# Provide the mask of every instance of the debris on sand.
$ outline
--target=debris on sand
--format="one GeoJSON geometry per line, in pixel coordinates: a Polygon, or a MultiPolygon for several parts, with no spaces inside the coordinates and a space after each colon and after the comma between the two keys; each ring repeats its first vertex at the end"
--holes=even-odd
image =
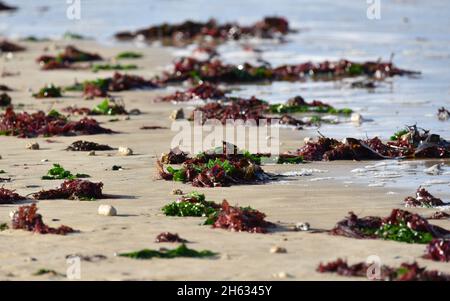
{"type": "Polygon", "coordinates": [[[405,207],[425,207],[430,208],[428,207],[442,206],[446,204],[441,200],[442,199],[436,198],[428,192],[425,188],[419,187],[417,190],[415,198],[410,196],[405,198],[404,203],[405,203],[405,207]]]}
{"type": "Polygon", "coordinates": [[[208,250],[198,251],[189,248],[184,244],[183,244],[177,248],[168,250],[167,249],[157,250],[144,249],[144,250],[128,253],[122,253],[117,256],[123,257],[127,257],[135,259],[145,259],[160,258],[171,259],[179,257],[203,258],[206,257],[215,257],[217,254],[208,250]]]}
{"type": "Polygon", "coordinates": [[[1,84],[0,85],[0,91],[5,92],[10,92],[14,90],[9,87],[5,85],[1,84]]]}
{"type": "Polygon", "coordinates": [[[126,31],[115,34],[116,39],[124,41],[137,38],[141,38],[148,42],[160,41],[165,45],[177,45],[181,46],[193,43],[197,41],[209,40],[213,39],[216,42],[222,42],[230,40],[239,40],[245,38],[250,38],[255,37],[267,39],[272,39],[283,36],[294,31],[289,28],[289,23],[285,18],[279,17],[266,17],[252,25],[248,26],[242,26],[236,23],[232,23],[218,24],[216,20],[212,19],[204,23],[202,22],[188,21],[178,24],[170,24],[166,23],[135,31],[135,32],[126,31]]]}
{"type": "Polygon", "coordinates": [[[40,145],[36,142],[32,143],[34,142],[31,142],[26,144],[26,149],[33,150],[38,150],[40,149],[40,145]]]}
{"type": "Polygon", "coordinates": [[[6,107],[11,105],[12,100],[10,96],[6,93],[2,93],[1,95],[0,93],[0,107],[6,107]]]}
{"type": "Polygon", "coordinates": [[[450,120],[450,111],[443,107],[439,109],[437,115],[439,120],[444,121],[448,120],[449,118],[450,120]]]}
{"type": "Polygon", "coordinates": [[[429,224],[427,220],[419,215],[398,209],[393,209],[390,215],[384,218],[371,216],[359,218],[351,211],[348,217],[337,223],[335,227],[330,231],[330,234],[360,239],[381,239],[392,240],[409,243],[429,243],[435,238],[442,238],[450,233],[449,231],[438,226],[429,224]]]}
{"type": "Polygon", "coordinates": [[[21,138],[32,138],[40,136],[48,136],[63,135],[67,136],[74,135],[82,135],[109,134],[114,133],[112,130],[101,127],[95,119],[84,118],[78,121],[70,121],[65,117],[55,111],[51,111],[48,115],[41,111],[30,114],[26,112],[19,113],[15,113],[12,108],[7,108],[4,114],[0,114],[0,135],[13,136],[17,136],[21,138]]]}
{"type": "MultiPolygon", "coordinates": [[[[12,52],[19,52],[27,50],[23,47],[19,45],[6,40],[0,40],[0,52],[5,52],[3,53],[12,52]]],[[[1,6],[1,1],[0,4],[1,6]]]]}
{"type": "Polygon", "coordinates": [[[265,220],[266,215],[260,211],[247,207],[248,208],[230,206],[228,202],[225,199],[222,203],[221,207],[216,216],[215,220],[213,224],[213,228],[219,228],[226,229],[237,232],[264,233],[266,233],[269,228],[275,225],[265,220]]]}
{"type": "Polygon", "coordinates": [[[450,218],[450,214],[447,213],[442,211],[438,211],[431,214],[431,215],[426,218],[429,220],[433,220],[445,219],[450,218]]]}
{"type": "Polygon", "coordinates": [[[184,239],[180,238],[178,234],[174,234],[169,232],[163,232],[156,237],[155,242],[160,243],[187,243],[188,241],[184,239]]]}
{"type": "Polygon", "coordinates": [[[27,231],[34,232],[40,234],[52,234],[65,235],[69,233],[73,233],[77,231],[67,226],[63,225],[57,228],[53,228],[48,226],[44,223],[41,215],[37,213],[38,207],[37,209],[36,204],[33,204],[29,206],[23,206],[19,207],[18,211],[13,215],[12,222],[12,229],[22,229],[27,231]]]}
{"type": "Polygon", "coordinates": [[[115,56],[117,60],[128,59],[138,59],[143,57],[143,54],[141,53],[130,51],[123,51],[125,52],[121,52],[115,56]]]}
{"type": "Polygon", "coordinates": [[[13,204],[21,201],[26,199],[25,197],[21,196],[14,191],[15,190],[10,190],[3,187],[0,187],[0,204],[13,204]]]}
{"type": "Polygon", "coordinates": [[[47,98],[57,98],[62,97],[62,89],[59,87],[54,86],[56,85],[50,84],[40,89],[39,92],[33,94],[33,97],[38,99],[47,98]]]}
{"type": "Polygon", "coordinates": [[[61,184],[60,188],[48,190],[43,190],[39,192],[32,195],[34,199],[39,200],[66,199],[72,200],[89,201],[93,201],[104,197],[102,193],[103,183],[94,183],[89,181],[77,179],[68,180],[61,184]]]}
{"type": "Polygon", "coordinates": [[[108,145],[104,145],[93,142],[92,142],[80,140],[73,142],[73,143],[65,149],[68,151],[80,151],[84,152],[95,151],[107,151],[114,150],[114,148],[113,148],[108,145]]]}
{"type": "Polygon", "coordinates": [[[361,63],[344,60],[333,62],[326,61],[319,63],[308,62],[295,65],[284,65],[274,68],[267,65],[262,65],[256,66],[246,63],[238,65],[226,64],[218,59],[214,59],[206,61],[202,61],[189,57],[183,57],[175,61],[171,71],[166,71],[161,77],[160,82],[166,84],[183,82],[189,80],[194,82],[229,83],[248,83],[266,81],[295,81],[304,80],[310,78],[316,80],[336,80],[349,77],[364,76],[371,78],[375,78],[382,79],[387,77],[411,75],[419,74],[418,72],[400,69],[395,66],[390,62],[365,62],[361,63]]]}
{"type": "Polygon", "coordinates": [[[97,54],[83,51],[73,46],[68,45],[63,52],[56,56],[43,55],[36,59],[37,63],[39,63],[42,69],[43,70],[64,69],[68,69],[72,67],[72,64],[80,62],[90,62],[100,60],[103,58],[97,54]]]}
{"type": "Polygon", "coordinates": [[[426,253],[423,257],[427,259],[430,259],[436,261],[449,262],[450,260],[450,240],[446,239],[434,239],[434,240],[430,242],[428,246],[427,245],[426,253]]]}
{"type": "Polygon", "coordinates": [[[198,99],[205,100],[214,99],[214,100],[222,98],[225,96],[225,91],[212,84],[205,82],[207,83],[202,83],[191,88],[183,92],[177,91],[173,94],[160,98],[160,101],[167,102],[185,102],[194,100],[198,99]]]}
{"type": "Polygon", "coordinates": [[[327,161],[338,160],[374,160],[404,158],[450,158],[450,142],[435,134],[431,134],[425,130],[420,131],[416,126],[411,126],[399,135],[394,135],[390,142],[384,143],[377,137],[371,139],[363,140],[352,138],[348,138],[343,142],[330,138],[320,137],[318,141],[308,143],[297,151],[297,154],[309,161],[319,161],[323,160],[327,161]]]}
{"type": "MultiPolygon", "coordinates": [[[[450,281],[450,275],[444,274],[440,272],[433,270],[428,271],[424,268],[420,267],[417,263],[403,263],[397,268],[384,265],[380,268],[381,273],[378,280],[393,281],[450,281]]],[[[316,270],[320,273],[336,273],[339,275],[349,277],[366,277],[369,269],[371,265],[364,262],[361,262],[356,264],[350,265],[344,260],[339,258],[339,259],[325,264],[321,263],[316,270]]]]}

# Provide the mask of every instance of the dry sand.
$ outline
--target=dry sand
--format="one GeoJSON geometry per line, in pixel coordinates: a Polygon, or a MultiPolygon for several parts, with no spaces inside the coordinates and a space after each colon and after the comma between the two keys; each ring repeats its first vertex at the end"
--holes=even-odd
{"type": "MultiPolygon", "coordinates": [[[[72,171],[90,174],[92,181],[103,181],[105,193],[117,197],[93,202],[81,202],[60,200],[39,202],[38,206],[45,222],[52,226],[66,224],[82,232],[67,236],[39,235],[17,230],[0,231],[0,280],[66,280],[64,276],[32,276],[40,268],[51,269],[65,275],[67,269],[66,256],[73,254],[89,256],[100,254],[108,258],[94,262],[81,261],[81,280],[265,280],[278,279],[272,275],[282,272],[289,274],[292,280],[344,280],[352,278],[316,273],[318,263],[344,257],[351,263],[365,260],[369,255],[378,255],[384,264],[397,265],[415,260],[424,266],[450,273],[450,263],[434,262],[420,259],[426,246],[378,240],[360,240],[331,236],[326,234],[288,231],[289,226],[298,222],[309,222],[314,229],[330,229],[351,210],[360,215],[388,215],[392,208],[401,208],[403,198],[414,192],[363,185],[345,185],[336,180],[311,182],[305,176],[263,185],[198,190],[205,193],[208,200],[220,201],[225,198],[233,204],[248,205],[265,212],[268,220],[282,225],[274,232],[267,235],[229,232],[200,225],[202,218],[175,218],[163,216],[161,207],[176,198],[170,193],[175,187],[187,192],[194,190],[190,185],[162,181],[155,178],[155,158],[168,150],[174,133],[169,130],[139,130],[144,125],[172,126],[168,117],[175,106],[171,104],[153,104],[152,100],[161,92],[147,91],[116,93],[123,98],[128,109],[140,108],[144,114],[115,122],[107,122],[110,117],[97,117],[107,127],[122,133],[111,135],[100,135],[85,137],[54,137],[55,143],[48,143],[45,138],[26,140],[13,137],[0,137],[0,170],[4,169],[14,180],[4,185],[24,195],[46,188],[55,188],[61,181],[43,181],[39,178],[56,162],[72,171]],[[220,253],[217,259],[157,259],[145,261],[116,257],[116,253],[139,250],[144,248],[175,247],[171,244],[158,244],[154,242],[156,235],[165,231],[175,232],[192,242],[189,246],[198,250],[207,249],[220,253]],[[67,152],[63,150],[72,142],[79,139],[132,148],[136,155],[128,157],[117,156],[115,152],[98,152],[94,158],[83,152],[67,152]],[[117,208],[119,215],[114,217],[98,216],[97,209],[100,204],[111,204],[117,208]],[[28,141],[38,141],[42,150],[31,151],[25,148],[28,141]],[[280,246],[287,249],[287,254],[270,254],[271,246],[280,246]],[[112,165],[121,165],[125,171],[111,171],[112,165]],[[393,196],[388,191],[399,192],[393,196]]],[[[51,49],[54,43],[25,43],[29,51],[15,55],[11,61],[0,58],[0,70],[20,72],[20,76],[0,78],[1,82],[18,90],[10,93],[15,104],[24,104],[24,110],[51,109],[71,105],[92,107],[101,100],[84,101],[79,93],[68,93],[59,100],[37,100],[31,97],[30,88],[35,92],[45,84],[69,85],[75,81],[107,76],[112,72],[93,73],[89,71],[40,71],[34,60],[48,45],[51,49]]],[[[322,177],[348,174],[350,170],[369,163],[339,162],[321,163],[293,166],[265,166],[268,172],[281,172],[312,168],[330,171],[322,177]]],[[[148,76],[156,73],[173,58],[163,49],[159,48],[139,49],[146,57],[135,61],[142,69],[130,73],[148,76]]],[[[76,42],[81,49],[98,52],[105,57],[112,57],[128,47],[103,47],[90,42],[76,42]]],[[[285,148],[295,149],[303,138],[311,132],[283,130],[282,135],[285,148]]],[[[9,221],[9,212],[18,207],[14,205],[0,205],[0,223],[9,221]]],[[[446,228],[450,228],[450,221],[432,221],[446,228]]],[[[434,211],[426,209],[411,210],[425,214],[434,211]]]]}

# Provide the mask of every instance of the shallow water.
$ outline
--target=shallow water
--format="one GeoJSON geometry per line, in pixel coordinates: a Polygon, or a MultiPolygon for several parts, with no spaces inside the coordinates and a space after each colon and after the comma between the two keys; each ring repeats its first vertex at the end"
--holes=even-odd
{"type": "Polygon", "coordinates": [[[113,33],[122,30],[139,28],[165,21],[177,22],[187,19],[204,20],[213,17],[220,21],[237,21],[250,24],[266,15],[285,15],[299,32],[288,37],[288,43],[281,44],[269,42],[261,43],[253,41],[257,48],[265,51],[261,54],[245,51],[238,45],[232,43],[220,47],[220,52],[228,62],[240,63],[261,58],[275,65],[315,60],[347,58],[353,60],[375,60],[379,58],[388,59],[394,53],[394,62],[401,68],[423,71],[421,77],[416,79],[396,77],[387,81],[374,90],[349,88],[348,82],[275,83],[271,85],[248,85],[233,94],[245,96],[255,95],[273,102],[283,102],[288,98],[300,94],[307,100],[320,99],[340,107],[351,107],[372,121],[357,125],[348,122],[340,125],[325,125],[320,129],[321,133],[338,137],[352,136],[361,137],[377,135],[386,138],[405,125],[415,124],[449,138],[450,121],[440,123],[436,117],[437,109],[442,106],[450,107],[450,20],[448,16],[450,1],[381,1],[381,20],[369,20],[366,15],[367,6],[366,1],[287,1],[238,1],[234,0],[220,1],[192,0],[187,1],[167,0],[142,1],[138,0],[125,1],[111,0],[81,1],[81,21],[74,21],[66,18],[66,1],[53,0],[31,1],[8,0],[21,8],[16,14],[2,14],[0,21],[0,34],[11,36],[23,36],[59,37],[67,31],[88,35],[106,43],[112,42],[113,33]]]}

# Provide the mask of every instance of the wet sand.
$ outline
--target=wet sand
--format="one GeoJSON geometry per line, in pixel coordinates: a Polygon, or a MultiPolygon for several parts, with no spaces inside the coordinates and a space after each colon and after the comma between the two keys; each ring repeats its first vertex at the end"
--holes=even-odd
{"type": "MultiPolygon", "coordinates": [[[[403,208],[402,199],[415,191],[397,188],[369,187],[365,184],[346,184],[334,178],[374,162],[325,162],[285,166],[264,166],[265,171],[276,173],[316,168],[329,171],[306,177],[290,177],[283,181],[261,185],[211,189],[195,189],[187,184],[162,181],[156,178],[155,162],[162,152],[167,152],[174,133],[169,130],[139,130],[144,125],[171,126],[170,113],[178,106],[151,102],[164,91],[134,91],[112,94],[122,97],[128,110],[139,108],[144,114],[115,122],[107,122],[112,117],[102,116],[96,117],[105,126],[121,133],[110,135],[68,137],[52,137],[53,143],[47,143],[46,138],[22,139],[11,137],[0,137],[0,169],[4,169],[13,180],[3,186],[24,195],[44,189],[57,187],[61,181],[43,181],[39,178],[55,163],[59,163],[70,171],[91,174],[91,181],[104,183],[104,192],[115,197],[92,202],[82,202],[59,200],[38,202],[39,211],[50,226],[65,224],[82,232],[65,236],[39,235],[17,230],[0,231],[0,280],[66,280],[64,276],[32,276],[40,268],[51,269],[65,275],[67,269],[66,256],[73,254],[92,256],[100,254],[108,258],[94,262],[81,261],[81,280],[275,280],[274,274],[284,272],[291,276],[287,280],[348,280],[352,279],[330,274],[319,274],[315,270],[319,263],[342,257],[353,263],[365,260],[370,254],[379,256],[383,264],[398,265],[403,262],[417,261],[428,268],[450,273],[450,263],[435,262],[421,259],[426,245],[377,240],[360,240],[331,236],[325,233],[293,232],[288,229],[297,222],[309,222],[313,229],[330,229],[350,211],[362,216],[371,215],[387,216],[393,208],[403,208]],[[275,231],[266,235],[230,232],[201,226],[202,218],[176,218],[163,216],[160,208],[177,198],[170,193],[175,187],[187,192],[197,190],[206,194],[207,200],[219,202],[225,198],[232,204],[251,206],[267,214],[267,219],[280,225],[275,231]],[[174,248],[177,244],[158,244],[154,242],[156,235],[166,231],[173,232],[190,241],[189,247],[199,250],[208,249],[221,254],[215,259],[156,259],[144,261],[118,257],[114,254],[147,248],[156,249],[161,247],[174,248]],[[85,140],[108,144],[114,147],[129,146],[136,154],[128,157],[117,156],[115,151],[98,153],[93,157],[84,152],[65,152],[65,148],[75,140],[85,140]],[[114,217],[98,216],[97,209],[100,204],[110,204],[117,208],[119,215],[114,217]],[[270,254],[271,246],[280,246],[287,249],[287,254],[270,254]],[[25,148],[26,142],[39,142],[41,149],[33,151],[25,148]],[[111,171],[113,165],[121,165],[124,171],[111,171]],[[322,181],[309,181],[316,177],[331,177],[322,181]]],[[[17,90],[9,93],[15,105],[24,104],[25,111],[58,109],[70,105],[91,108],[102,100],[83,100],[80,93],[72,92],[57,100],[37,100],[31,97],[30,88],[35,92],[45,84],[70,85],[76,79],[83,80],[109,76],[112,72],[93,73],[89,70],[40,71],[34,59],[44,53],[41,49],[56,43],[24,43],[28,51],[18,54],[10,61],[0,58],[0,68],[9,72],[20,72],[20,76],[0,78],[1,82],[17,90]]],[[[162,48],[146,48],[138,50],[145,55],[143,59],[133,60],[141,69],[129,73],[148,77],[159,72],[173,58],[162,48]]],[[[283,148],[294,149],[300,146],[304,137],[316,134],[308,131],[282,130],[283,148]]],[[[76,45],[84,50],[97,52],[106,57],[112,57],[121,51],[131,49],[124,46],[106,48],[90,42],[80,42],[76,45]]],[[[18,205],[0,205],[0,223],[9,222],[9,212],[18,205]]],[[[445,228],[450,228],[450,220],[431,221],[445,228]]],[[[425,215],[436,211],[432,209],[410,209],[425,215]]],[[[449,200],[448,184],[447,191],[437,196],[449,200]]]]}

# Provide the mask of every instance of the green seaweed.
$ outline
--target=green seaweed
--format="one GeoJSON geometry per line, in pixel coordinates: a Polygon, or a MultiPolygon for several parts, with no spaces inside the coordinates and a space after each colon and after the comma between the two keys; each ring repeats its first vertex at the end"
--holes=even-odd
{"type": "Polygon", "coordinates": [[[108,115],[110,116],[124,114],[124,107],[113,102],[108,99],[105,99],[105,100],[93,108],[92,112],[97,114],[104,115],[108,115]]]}
{"type": "Polygon", "coordinates": [[[134,70],[138,68],[138,66],[133,64],[122,65],[120,64],[112,64],[114,65],[108,64],[96,64],[92,66],[92,70],[93,72],[106,71],[114,70],[118,71],[129,70],[134,70]]]}
{"type": "Polygon", "coordinates": [[[174,249],[166,250],[157,250],[145,249],[138,251],[127,253],[122,253],[117,256],[126,257],[136,259],[147,259],[158,258],[171,259],[179,257],[199,258],[210,257],[216,256],[218,254],[211,251],[207,250],[198,251],[193,249],[188,248],[184,243],[178,247],[174,249]]]}
{"type": "Polygon", "coordinates": [[[181,182],[185,182],[186,178],[185,169],[181,168],[182,169],[174,169],[173,167],[169,166],[168,165],[167,170],[168,172],[173,175],[173,180],[176,181],[181,182]]]}
{"type": "Polygon", "coordinates": [[[392,240],[401,242],[412,243],[416,243],[425,244],[430,242],[433,240],[433,236],[429,233],[426,232],[416,231],[410,228],[404,223],[401,223],[397,225],[389,224],[385,224],[379,229],[374,233],[381,238],[388,240],[392,240]]]}
{"type": "Polygon", "coordinates": [[[308,112],[317,113],[324,113],[336,115],[349,115],[353,113],[353,110],[349,108],[335,109],[337,108],[326,106],[319,106],[297,105],[274,104],[269,106],[269,111],[272,113],[282,114],[291,113],[310,113],[308,112]]]}
{"type": "Polygon", "coordinates": [[[121,59],[138,59],[143,57],[144,56],[140,53],[129,51],[119,53],[116,57],[116,59],[120,60],[121,59]]]}
{"type": "Polygon", "coordinates": [[[390,138],[391,141],[396,141],[402,137],[404,135],[409,133],[409,130],[405,129],[403,130],[401,130],[393,134],[390,138]]]}
{"type": "Polygon", "coordinates": [[[33,97],[38,98],[53,98],[62,97],[62,89],[52,84],[49,85],[40,89],[38,93],[34,93],[33,96],[33,97]]]}
{"type": "Polygon", "coordinates": [[[9,227],[7,223],[1,223],[0,226],[0,232],[3,231],[4,231],[9,229],[9,227]]]}
{"type": "Polygon", "coordinates": [[[49,269],[42,268],[40,269],[34,273],[33,272],[33,276],[40,276],[49,274],[55,276],[59,276],[63,275],[53,270],[49,269]]]}
{"type": "Polygon", "coordinates": [[[53,167],[48,171],[46,175],[41,178],[44,180],[58,180],[65,179],[69,180],[83,178],[89,178],[90,176],[86,174],[77,174],[73,175],[70,171],[66,170],[59,164],[53,164],[53,167]]]}

